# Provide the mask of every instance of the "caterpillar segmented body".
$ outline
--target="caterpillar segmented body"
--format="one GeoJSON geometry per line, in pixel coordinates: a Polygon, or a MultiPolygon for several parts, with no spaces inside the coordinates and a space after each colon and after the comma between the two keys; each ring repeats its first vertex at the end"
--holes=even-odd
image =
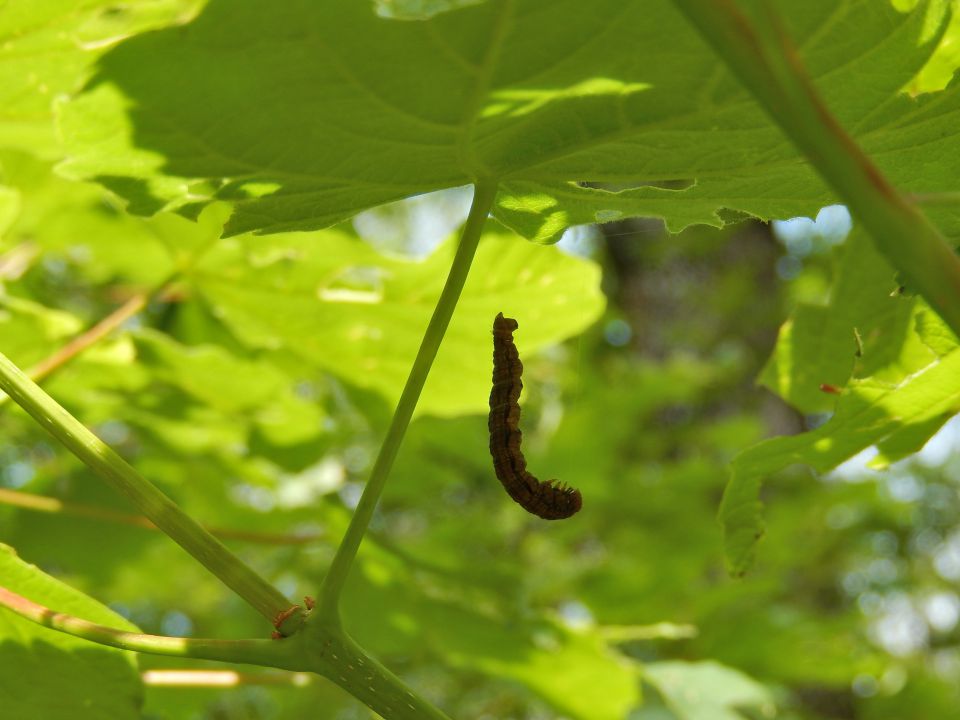
{"type": "Polygon", "coordinates": [[[488,423],[490,435],[490,450],[493,460],[495,473],[511,498],[529,512],[542,518],[550,520],[567,518],[579,511],[582,504],[581,493],[576,489],[565,485],[556,480],[540,481],[526,469],[526,462],[521,450],[522,433],[519,428],[520,409],[519,400],[522,388],[521,376],[523,368],[512,334],[518,327],[518,322],[499,313],[493,323],[494,353],[493,384],[489,400],[490,410],[488,423]]]}

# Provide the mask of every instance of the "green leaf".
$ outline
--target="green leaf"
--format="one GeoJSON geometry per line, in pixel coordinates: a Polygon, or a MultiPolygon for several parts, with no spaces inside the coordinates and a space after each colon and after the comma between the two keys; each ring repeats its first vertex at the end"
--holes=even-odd
{"type": "Polygon", "coordinates": [[[82,322],[75,316],[69,313],[48,308],[31,301],[10,296],[0,295],[0,333],[3,339],[3,351],[16,362],[25,366],[36,362],[82,328],[82,322]]]}
{"type": "Polygon", "coordinates": [[[571,183],[548,188],[538,183],[513,181],[502,185],[497,199],[496,218],[519,234],[539,243],[555,243],[570,226],[611,222],[633,217],[653,217],[665,219],[670,229],[678,232],[688,226],[700,223],[722,228],[724,223],[719,213],[715,198],[693,198],[689,190],[663,188],[652,185],[615,191],[585,187],[571,183]]]}
{"type": "MultiPolygon", "coordinates": [[[[4,669],[0,676],[0,704],[6,717],[28,720],[46,720],[57,717],[68,717],[80,720],[118,720],[139,718],[142,699],[142,689],[135,656],[131,653],[103,646],[42,627],[0,608],[0,665],[4,669]]],[[[54,611],[67,613],[89,621],[134,632],[140,631],[135,626],[88,596],[71,588],[20,559],[12,548],[0,544],[0,581],[4,587],[54,611]]]]}
{"type": "Polygon", "coordinates": [[[46,251],[46,259],[59,259],[92,283],[123,282],[154,288],[178,266],[187,265],[220,236],[226,216],[223,207],[212,207],[194,223],[174,214],[161,214],[149,219],[133,217],[123,212],[115,198],[100,186],[66,181],[53,173],[49,164],[19,152],[0,153],[0,167],[6,180],[22,196],[3,243],[46,251]]]}
{"type": "Polygon", "coordinates": [[[0,10],[0,146],[16,146],[46,154],[52,154],[57,146],[51,115],[53,102],[58,95],[78,91],[89,76],[90,68],[99,56],[118,40],[131,34],[163,26],[177,20],[186,20],[202,0],[150,0],[146,2],[119,4],[110,0],[38,0],[30,3],[5,3],[0,10]]]}
{"type": "Polygon", "coordinates": [[[491,676],[522,683],[565,716],[579,720],[619,720],[640,702],[639,681],[635,668],[607,646],[595,631],[576,632],[553,623],[526,626],[506,625],[460,612],[437,608],[434,627],[443,637],[438,642],[446,659],[455,667],[476,670],[491,676]]]}
{"type": "Polygon", "coordinates": [[[294,380],[268,361],[240,358],[215,345],[183,346],[160,332],[141,330],[134,334],[137,357],[151,372],[154,384],[167,383],[183,392],[186,398],[164,399],[162,407],[155,405],[135,419],[151,432],[185,447],[184,441],[197,450],[197,441],[203,436],[211,449],[230,440],[236,448],[249,448],[252,439],[242,437],[256,428],[258,435],[270,447],[282,448],[281,455],[288,460],[291,448],[302,444],[313,443],[309,456],[314,459],[320,450],[315,445],[323,427],[324,415],[317,405],[297,396],[294,390],[294,380]],[[202,418],[204,433],[196,433],[194,424],[202,418]],[[200,408],[186,408],[184,400],[193,400],[200,408]],[[193,414],[193,422],[184,422],[184,411],[193,414]],[[170,413],[172,422],[164,423],[162,417],[170,413]],[[223,434],[219,437],[214,433],[219,427],[223,434]]]}
{"type": "Polygon", "coordinates": [[[710,661],[704,662],[664,661],[651,663],[644,666],[644,678],[659,690],[668,706],[679,720],[744,720],[754,714],[743,714],[738,710],[757,711],[764,717],[773,717],[776,711],[772,695],[765,687],[737,670],[710,661]]]}
{"type": "MultiPolygon", "coordinates": [[[[371,389],[396,402],[439,294],[454,246],[448,242],[422,262],[387,258],[343,231],[332,230],[314,233],[232,238],[211,252],[192,275],[195,283],[215,312],[245,344],[264,349],[284,348],[358,386],[371,389]]],[[[510,234],[491,228],[483,237],[467,284],[420,400],[419,411],[447,415],[484,410],[489,396],[492,319],[501,311],[521,322],[516,341],[524,354],[577,333],[596,319],[603,307],[597,265],[553,249],[534,247],[510,234]]]]}
{"type": "Polygon", "coordinates": [[[840,257],[836,271],[836,280],[828,302],[823,305],[800,305],[781,329],[774,351],[761,374],[760,382],[803,413],[831,412],[836,397],[820,389],[823,384],[843,388],[853,372],[858,348],[863,353],[861,375],[889,363],[891,353],[899,351],[904,336],[908,333],[914,309],[913,301],[896,295],[895,273],[859,228],[838,250],[840,257]],[[857,335],[861,338],[862,348],[857,346],[857,335]]]}
{"type": "MultiPolygon", "coordinates": [[[[621,720],[640,702],[640,683],[636,666],[613,650],[596,628],[572,630],[548,615],[527,619],[504,617],[490,613],[472,603],[441,599],[413,590],[400,564],[381,550],[366,549],[358,572],[348,584],[347,625],[364,644],[376,649],[406,654],[421,646],[453,667],[522,685],[565,716],[577,720],[621,720]]],[[[452,584],[447,591],[459,596],[477,591],[470,582],[457,587],[452,584]]]]}
{"type": "Polygon", "coordinates": [[[20,193],[14,188],[0,185],[0,239],[2,239],[18,214],[20,206],[20,193]]]}
{"type": "MultiPolygon", "coordinates": [[[[517,0],[479,3],[413,22],[378,17],[371,3],[341,0],[320,3],[292,0],[267,6],[252,0],[215,0],[187,27],[135,37],[103,57],[94,85],[64,108],[62,126],[71,154],[62,170],[73,177],[96,178],[125,197],[134,212],[149,213],[165,207],[193,208],[219,197],[237,206],[228,232],[310,229],[331,225],[362,209],[416,194],[491,177],[507,180],[497,211],[502,220],[529,237],[552,240],[569,224],[637,215],[657,215],[676,230],[692,223],[722,224],[725,217],[747,214],[763,218],[810,215],[834,196],[668,2],[517,0]],[[617,194],[579,184],[585,182],[625,190],[617,194]]],[[[944,2],[925,3],[906,15],[884,3],[817,1],[781,4],[786,24],[828,105],[894,182],[910,192],[942,192],[955,186],[957,87],[917,100],[897,96],[934,51],[946,12],[944,2]]],[[[950,205],[930,209],[945,231],[960,235],[960,214],[950,205]]]]}
{"type": "Polygon", "coordinates": [[[948,85],[954,74],[960,66],[960,15],[955,9],[951,23],[944,34],[936,51],[927,64],[911,84],[909,88],[911,93],[929,92],[943,89],[948,85]]]}
{"type": "MultiPolygon", "coordinates": [[[[813,317],[829,317],[834,310],[840,315],[816,332],[782,336],[783,347],[778,349],[776,358],[792,357],[788,370],[777,383],[790,389],[799,381],[810,379],[803,365],[808,356],[826,372],[839,372],[848,361],[850,348],[831,357],[823,355],[824,348],[840,347],[853,316],[859,314],[865,323],[864,354],[836,402],[835,412],[828,422],[810,432],[768,440],[751,447],[734,458],[720,512],[729,563],[734,573],[743,573],[752,562],[755,542],[762,534],[760,490],[764,478],[790,465],[802,463],[822,473],[876,444],[882,453],[872,464],[880,468],[915,451],[953,415],[960,411],[960,355],[956,338],[941,320],[921,300],[884,296],[882,285],[856,302],[842,290],[837,294],[851,304],[847,308],[832,305],[815,313],[813,317]]],[[[846,283],[855,283],[860,268],[880,267],[866,244],[853,244],[845,277],[837,286],[842,289],[846,283]]],[[[811,315],[811,308],[801,308],[795,322],[804,324],[811,315]]],[[[788,396],[804,398],[810,394],[788,392],[788,396]]]]}
{"type": "Polygon", "coordinates": [[[236,358],[221,348],[210,345],[187,347],[180,345],[164,334],[149,330],[141,330],[134,336],[138,358],[152,369],[156,378],[176,385],[203,404],[230,413],[235,413],[266,405],[279,395],[288,379],[269,364],[236,358]]]}

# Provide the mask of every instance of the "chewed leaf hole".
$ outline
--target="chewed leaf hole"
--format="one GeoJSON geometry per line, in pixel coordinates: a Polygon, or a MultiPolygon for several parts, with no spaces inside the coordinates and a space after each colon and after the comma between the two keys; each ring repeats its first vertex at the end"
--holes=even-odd
{"type": "Polygon", "coordinates": [[[604,223],[613,222],[624,218],[624,212],[617,210],[600,210],[595,212],[595,222],[600,223],[604,223]]]}
{"type": "Polygon", "coordinates": [[[695,179],[689,178],[677,178],[673,179],[643,180],[618,182],[602,181],[582,181],[576,182],[580,187],[605,191],[614,193],[645,188],[655,188],[665,190],[685,190],[693,187],[696,183],[695,179]]]}

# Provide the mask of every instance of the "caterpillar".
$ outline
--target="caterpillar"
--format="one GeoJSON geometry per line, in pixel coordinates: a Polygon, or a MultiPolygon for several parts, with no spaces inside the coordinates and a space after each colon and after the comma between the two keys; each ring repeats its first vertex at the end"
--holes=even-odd
{"type": "Polygon", "coordinates": [[[521,376],[523,369],[513,338],[513,332],[518,329],[518,322],[499,313],[493,322],[493,382],[489,400],[490,410],[488,423],[490,436],[490,449],[496,475],[512,499],[529,512],[547,520],[568,518],[581,509],[582,499],[579,491],[556,480],[540,481],[526,469],[526,461],[520,448],[522,436],[519,426],[520,411],[519,400],[522,388],[521,376]]]}

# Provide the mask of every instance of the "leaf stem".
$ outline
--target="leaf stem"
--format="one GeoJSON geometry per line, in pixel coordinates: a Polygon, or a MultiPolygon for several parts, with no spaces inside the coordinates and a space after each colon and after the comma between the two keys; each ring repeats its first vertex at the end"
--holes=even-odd
{"type": "Polygon", "coordinates": [[[333,619],[339,616],[339,595],[380,496],[430,370],[463,288],[496,192],[497,184],[492,181],[481,181],[476,184],[471,208],[447,279],[420,346],[388,430],[361,498],[322,585],[319,601],[319,611],[324,618],[333,619]]]}
{"type": "Polygon", "coordinates": [[[419,695],[374,658],[370,656],[340,627],[337,621],[331,622],[325,617],[318,618],[314,615],[307,622],[308,630],[284,642],[301,650],[301,656],[308,659],[310,669],[335,683],[359,700],[385,720],[451,720],[447,715],[419,695]],[[315,627],[311,627],[311,620],[318,621],[315,627]]]}
{"type": "MultiPolygon", "coordinates": [[[[311,678],[302,671],[310,671],[328,678],[388,720],[449,720],[448,716],[418,695],[361,648],[336,624],[318,623],[317,631],[308,635],[304,633],[282,640],[241,639],[231,640],[183,638],[143,634],[111,628],[47,608],[0,586],[0,606],[39,625],[102,645],[148,654],[258,665],[294,671],[294,675],[268,677],[290,678],[295,685],[309,684],[311,678]]],[[[228,674],[229,684],[238,684],[238,674],[228,674]]]]}
{"type": "MultiPolygon", "coordinates": [[[[290,610],[291,604],[282,594],[236,556],[162,492],[147,480],[32,381],[0,352],[0,390],[4,391],[45,429],[117,491],[128,498],[137,508],[191,555],[271,622],[281,613],[290,610]]],[[[297,610],[285,624],[284,635],[299,626],[302,610],[297,610]]]]}
{"type": "Polygon", "coordinates": [[[290,663],[287,657],[289,650],[281,641],[255,639],[229,640],[184,638],[152,635],[130,632],[104,626],[49,609],[0,586],[0,607],[4,607],[18,615],[39,625],[100,644],[126,650],[159,655],[184,657],[282,667],[290,663]]]}
{"type": "MultiPolygon", "coordinates": [[[[38,363],[26,371],[27,375],[36,382],[40,382],[72,359],[107,335],[113,330],[123,324],[126,320],[140,312],[154,293],[140,292],[131,297],[122,305],[38,363]]],[[[10,398],[4,394],[0,399],[0,406],[4,405],[10,398]]],[[[166,283],[158,289],[157,294],[166,287],[166,283]]]]}
{"type": "Polygon", "coordinates": [[[763,4],[754,22],[734,0],[674,0],[677,6],[745,85],[790,140],[807,156],[808,160],[847,205],[871,235],[881,253],[901,272],[908,286],[921,294],[956,333],[960,334],[960,261],[945,238],[926,216],[897,191],[830,114],[804,70],[797,51],[771,7],[763,4]]]}
{"type": "Polygon", "coordinates": [[[39,363],[30,368],[26,373],[37,383],[51,374],[77,355],[94,344],[142,310],[153,297],[163,292],[169,286],[166,280],[155,292],[144,291],[136,293],[120,306],[85,331],[78,335],[39,363]]]}

